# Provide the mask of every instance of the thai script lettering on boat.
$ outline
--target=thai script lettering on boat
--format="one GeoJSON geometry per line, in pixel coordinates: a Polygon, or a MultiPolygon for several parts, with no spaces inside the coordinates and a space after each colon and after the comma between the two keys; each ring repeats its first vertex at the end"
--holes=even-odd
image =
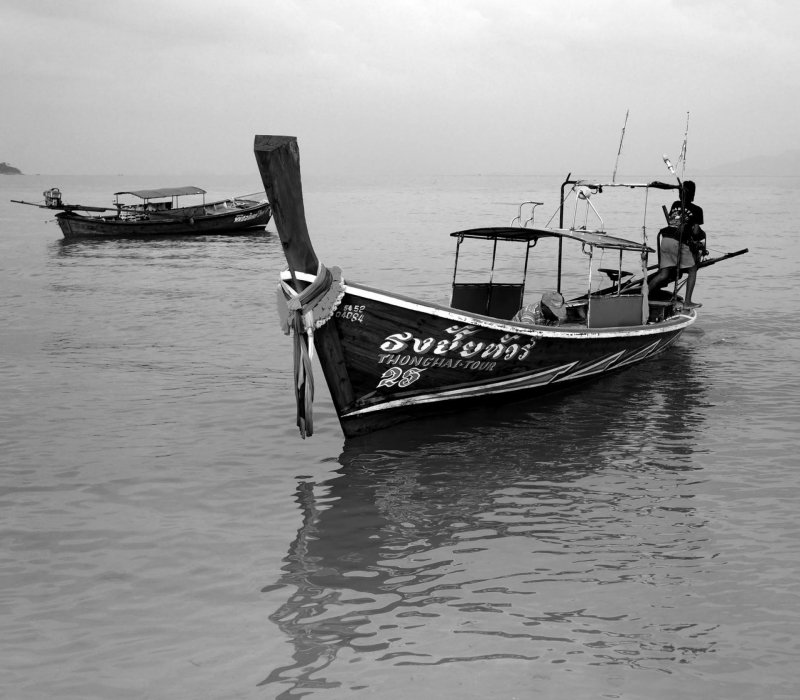
{"type": "Polygon", "coordinates": [[[381,376],[377,387],[406,387],[417,381],[427,369],[441,368],[491,372],[501,362],[521,361],[526,359],[535,344],[535,340],[528,338],[523,342],[520,335],[504,334],[495,342],[470,338],[481,329],[471,325],[455,325],[444,329],[449,337],[430,337],[420,338],[407,331],[390,334],[379,347],[381,351],[378,355],[378,364],[391,366],[381,376]]]}
{"type": "MultiPolygon", "coordinates": [[[[389,360],[393,356],[401,356],[406,354],[412,357],[429,355],[453,358],[460,360],[476,362],[485,361],[521,361],[526,359],[535,344],[535,340],[528,338],[523,341],[518,334],[503,334],[497,342],[469,338],[481,329],[471,325],[453,325],[444,330],[452,337],[440,338],[429,337],[418,338],[408,331],[390,334],[380,346],[379,362],[383,364],[398,363],[398,359],[389,360]]],[[[464,363],[448,365],[456,367],[466,367],[464,363]]]]}

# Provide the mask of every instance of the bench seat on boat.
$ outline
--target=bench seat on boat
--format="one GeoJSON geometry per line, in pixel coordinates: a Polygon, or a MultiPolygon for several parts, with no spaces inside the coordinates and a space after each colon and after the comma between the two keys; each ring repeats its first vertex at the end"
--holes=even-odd
{"type": "Polygon", "coordinates": [[[454,283],[452,288],[451,307],[461,310],[490,316],[507,320],[512,318],[522,305],[523,284],[501,283],[454,283]]]}
{"type": "Polygon", "coordinates": [[[642,325],[642,305],[643,299],[642,295],[619,295],[621,296],[597,297],[590,297],[588,304],[588,327],[597,328],[642,325]]]}

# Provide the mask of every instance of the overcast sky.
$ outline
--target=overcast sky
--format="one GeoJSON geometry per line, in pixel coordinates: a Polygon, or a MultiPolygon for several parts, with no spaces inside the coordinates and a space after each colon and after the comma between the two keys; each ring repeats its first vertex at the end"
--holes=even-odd
{"type": "Polygon", "coordinates": [[[689,112],[687,173],[742,158],[800,149],[800,3],[795,0],[348,0],[69,0],[0,0],[0,126],[0,158],[28,173],[246,174],[255,168],[251,144],[256,133],[297,135],[304,172],[370,175],[450,173],[562,174],[567,170],[613,169],[626,109],[630,111],[619,172],[663,174],[662,152],[677,160],[689,112]]]}

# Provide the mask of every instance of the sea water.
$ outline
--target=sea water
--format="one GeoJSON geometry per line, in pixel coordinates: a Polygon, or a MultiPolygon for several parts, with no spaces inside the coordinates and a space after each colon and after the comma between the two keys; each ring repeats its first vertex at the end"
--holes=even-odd
{"type": "MultiPolygon", "coordinates": [[[[256,168],[249,176],[164,182],[162,178],[4,176],[0,189],[0,696],[14,699],[237,698],[624,698],[785,699],[800,697],[800,531],[796,510],[800,493],[800,330],[795,212],[800,179],[695,178],[713,253],[749,248],[748,254],[700,271],[695,298],[703,303],[697,323],[662,356],[566,394],[409,425],[356,440],[344,440],[317,366],[314,437],[302,441],[295,426],[291,341],[280,333],[273,301],[278,273],[286,264],[272,223],[266,235],[147,241],[64,241],[50,212],[12,204],[10,199],[39,200],[44,189],[59,185],[67,202],[107,205],[116,190],[195,183],[223,196],[260,189],[256,168]]],[[[484,176],[336,183],[306,176],[305,204],[312,238],[320,258],[350,279],[439,302],[448,301],[455,229],[511,223],[520,200],[544,201],[536,222],[546,223],[557,205],[559,177],[484,176]]],[[[641,233],[636,206],[613,204],[628,230],[614,231],[633,238],[641,233]]],[[[659,199],[651,194],[649,235],[659,229],[659,199]]]]}

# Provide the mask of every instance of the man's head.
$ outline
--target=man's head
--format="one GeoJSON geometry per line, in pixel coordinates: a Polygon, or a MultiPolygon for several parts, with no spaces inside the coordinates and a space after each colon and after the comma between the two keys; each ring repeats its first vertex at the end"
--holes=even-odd
{"type": "Polygon", "coordinates": [[[566,308],[564,298],[558,291],[547,291],[542,295],[540,307],[545,316],[551,321],[561,322],[565,320],[566,316],[566,308]]]}
{"type": "Polygon", "coordinates": [[[682,190],[683,200],[687,202],[691,202],[694,200],[696,187],[694,182],[690,180],[682,182],[682,190]]]}

